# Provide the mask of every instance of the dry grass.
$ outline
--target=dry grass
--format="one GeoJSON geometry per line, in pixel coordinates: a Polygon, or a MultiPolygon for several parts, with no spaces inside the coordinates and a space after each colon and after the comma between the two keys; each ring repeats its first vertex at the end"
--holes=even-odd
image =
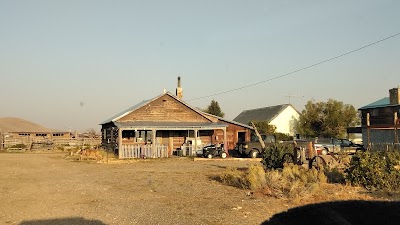
{"type": "Polygon", "coordinates": [[[243,172],[237,170],[237,168],[232,167],[228,167],[220,176],[221,181],[225,184],[236,187],[241,188],[248,188],[246,183],[243,178],[243,172]]]}
{"type": "Polygon", "coordinates": [[[327,178],[322,171],[314,170],[316,169],[309,170],[297,165],[287,165],[282,171],[274,170],[269,170],[265,172],[262,166],[252,164],[246,172],[241,172],[234,168],[228,168],[220,177],[222,182],[229,185],[241,188],[255,190],[260,190],[263,194],[279,198],[286,198],[290,199],[301,198],[312,195],[318,191],[321,184],[327,183],[327,178]]]}
{"type": "Polygon", "coordinates": [[[320,184],[326,183],[327,179],[323,172],[313,169],[309,170],[297,165],[288,165],[280,172],[275,170],[267,171],[266,174],[267,179],[266,186],[264,192],[272,196],[280,198],[302,198],[313,194],[319,190],[320,184]]]}

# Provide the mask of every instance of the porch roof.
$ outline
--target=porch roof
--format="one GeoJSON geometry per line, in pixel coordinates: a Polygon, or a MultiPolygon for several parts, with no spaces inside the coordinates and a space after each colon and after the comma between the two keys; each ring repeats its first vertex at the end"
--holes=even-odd
{"type": "Polygon", "coordinates": [[[164,121],[128,121],[124,122],[114,122],[114,123],[118,128],[127,129],[143,129],[143,130],[147,129],[170,130],[179,130],[198,129],[207,130],[216,129],[220,129],[228,127],[228,125],[224,123],[199,122],[184,122],[164,121]]]}

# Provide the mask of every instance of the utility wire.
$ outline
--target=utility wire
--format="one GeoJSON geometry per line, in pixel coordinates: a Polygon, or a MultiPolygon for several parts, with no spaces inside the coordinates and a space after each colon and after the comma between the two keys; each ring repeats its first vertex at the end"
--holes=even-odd
{"type": "Polygon", "coordinates": [[[356,52],[369,47],[385,41],[400,35],[400,33],[396,33],[396,34],[389,36],[379,40],[363,46],[345,53],[338,55],[322,61],[302,68],[280,75],[261,81],[247,85],[232,89],[221,92],[216,93],[200,97],[194,98],[185,101],[190,101],[202,99],[211,97],[224,94],[244,89],[264,83],[291,75],[298,72],[312,68],[317,66],[334,60],[345,56],[356,52]]]}

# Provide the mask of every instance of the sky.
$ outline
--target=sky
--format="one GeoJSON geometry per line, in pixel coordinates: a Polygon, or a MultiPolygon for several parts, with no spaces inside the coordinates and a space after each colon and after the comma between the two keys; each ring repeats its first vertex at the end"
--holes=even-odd
{"type": "Polygon", "coordinates": [[[214,100],[218,102],[227,119],[232,120],[244,110],[290,103],[301,112],[308,101],[325,101],[333,99],[352,105],[357,109],[389,95],[389,89],[400,86],[400,0],[343,0],[331,1],[309,0],[283,0],[277,1],[263,0],[202,0],[114,1],[94,0],[0,0],[0,117],[15,117],[25,119],[50,128],[66,131],[84,131],[91,128],[100,131],[100,123],[142,101],[162,95],[164,88],[174,94],[177,86],[177,76],[181,77],[183,100],[192,106],[204,109],[214,100]],[[384,39],[385,40],[326,62],[320,63],[384,39]]]}

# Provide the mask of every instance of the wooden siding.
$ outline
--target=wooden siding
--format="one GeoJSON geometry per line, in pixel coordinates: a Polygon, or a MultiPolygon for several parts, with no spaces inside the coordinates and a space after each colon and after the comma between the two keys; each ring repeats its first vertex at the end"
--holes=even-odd
{"type": "MultiPolygon", "coordinates": [[[[227,124],[228,126],[226,130],[227,139],[226,141],[227,145],[225,148],[229,150],[230,150],[234,149],[236,144],[238,141],[238,133],[241,132],[245,132],[246,134],[245,141],[250,141],[250,138],[251,130],[247,128],[231,123],[227,123],[228,122],[220,121],[227,124]]],[[[216,130],[216,131],[212,138],[214,140],[218,140],[218,142],[223,142],[224,138],[224,135],[222,130],[216,130]]]]}
{"type": "Polygon", "coordinates": [[[123,117],[118,120],[119,122],[126,121],[160,121],[183,122],[209,122],[211,121],[200,114],[193,110],[192,110],[185,105],[168,95],[163,95],[163,96],[134,111],[123,117]]]}
{"type": "MultiPolygon", "coordinates": [[[[394,112],[397,112],[399,117],[400,115],[400,106],[389,106],[387,107],[378,108],[366,109],[362,110],[362,126],[365,127],[367,126],[367,113],[371,114],[370,115],[370,126],[379,128],[378,127],[382,128],[386,127],[390,128],[390,127],[394,128],[394,112]]],[[[397,122],[400,123],[399,119],[397,122]]]]}

